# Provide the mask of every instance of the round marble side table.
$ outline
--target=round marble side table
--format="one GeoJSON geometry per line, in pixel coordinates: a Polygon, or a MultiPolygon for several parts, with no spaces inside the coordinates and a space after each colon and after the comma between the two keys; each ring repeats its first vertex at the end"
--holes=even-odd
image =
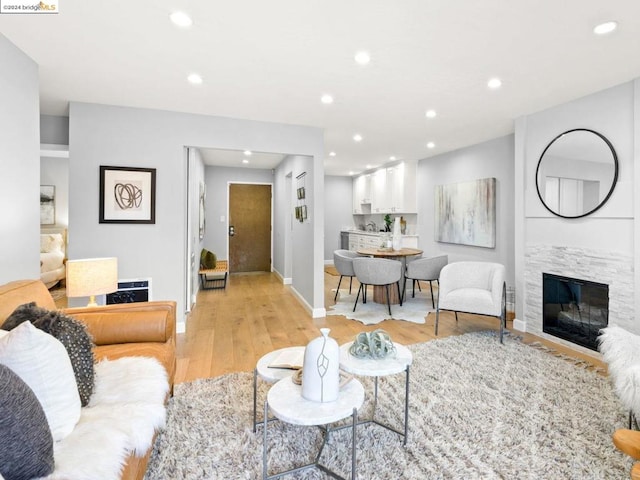
{"type": "Polygon", "coordinates": [[[301,395],[302,387],[293,383],[291,376],[277,382],[269,391],[264,405],[263,452],[263,480],[275,479],[285,475],[315,467],[335,478],[347,480],[318,462],[331,432],[329,424],[339,421],[351,416],[352,444],[351,480],[355,479],[356,459],[356,437],[357,411],[362,405],[364,401],[364,388],[358,380],[352,379],[345,385],[341,387],[337,401],[331,402],[315,402],[307,400],[301,395]],[[270,410],[281,421],[295,425],[304,426],[327,426],[324,430],[323,441],[313,463],[305,465],[272,475],[268,475],[267,448],[268,410],[270,410]]]}
{"type": "Polygon", "coordinates": [[[259,378],[264,382],[272,384],[284,378],[291,376],[297,370],[284,368],[272,368],[268,366],[282,353],[294,356],[299,353],[303,358],[305,346],[293,346],[275,350],[266,354],[259,359],[254,370],[253,379],[253,431],[255,434],[257,425],[263,423],[257,421],[257,379],[259,378]]]}
{"type": "Polygon", "coordinates": [[[354,356],[350,354],[349,350],[353,342],[349,342],[340,346],[340,368],[344,371],[354,375],[361,376],[374,377],[374,405],[372,419],[361,423],[374,423],[403,436],[403,444],[406,445],[408,436],[409,392],[409,373],[413,358],[411,351],[403,345],[394,343],[396,350],[396,354],[382,359],[360,358],[354,356]],[[397,374],[405,372],[404,430],[401,431],[388,425],[375,420],[375,414],[377,405],[378,393],[378,377],[397,374]]]}

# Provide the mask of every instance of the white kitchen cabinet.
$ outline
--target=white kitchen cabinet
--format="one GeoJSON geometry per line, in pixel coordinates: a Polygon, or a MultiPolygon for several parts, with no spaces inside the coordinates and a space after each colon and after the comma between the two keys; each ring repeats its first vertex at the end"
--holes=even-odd
{"type": "Polygon", "coordinates": [[[417,213],[417,207],[416,184],[417,166],[416,162],[402,162],[394,166],[379,169],[373,174],[371,192],[371,213],[417,213]]]}
{"type": "Polygon", "coordinates": [[[361,214],[365,213],[363,206],[371,203],[371,174],[366,174],[353,178],[353,214],[361,214]]]}

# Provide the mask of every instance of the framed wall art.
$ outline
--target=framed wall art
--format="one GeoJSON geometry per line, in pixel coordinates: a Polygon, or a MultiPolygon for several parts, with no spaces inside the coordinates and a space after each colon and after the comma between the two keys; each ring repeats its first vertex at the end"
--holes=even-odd
{"type": "Polygon", "coordinates": [[[55,186],[51,185],[40,185],[40,225],[55,225],[55,186]]]}
{"type": "Polygon", "coordinates": [[[495,248],[496,242],[496,178],[485,178],[472,181],[445,185],[437,185],[435,191],[435,240],[439,242],[459,244],[491,248],[495,248]]]}
{"type": "Polygon", "coordinates": [[[99,223],[120,223],[155,224],[156,169],[108,166],[100,166],[99,223]]]}

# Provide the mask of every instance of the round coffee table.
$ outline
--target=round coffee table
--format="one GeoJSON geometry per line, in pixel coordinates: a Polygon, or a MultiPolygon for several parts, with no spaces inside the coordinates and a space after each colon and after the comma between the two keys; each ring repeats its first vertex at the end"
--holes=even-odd
{"type": "Polygon", "coordinates": [[[331,432],[329,424],[336,422],[351,416],[352,440],[352,454],[351,479],[355,479],[356,457],[356,437],[357,411],[362,405],[364,401],[364,388],[358,380],[352,379],[340,389],[338,399],[333,402],[316,402],[305,399],[302,395],[302,387],[293,383],[292,378],[288,377],[277,382],[269,391],[264,405],[263,452],[263,480],[273,479],[292,473],[315,467],[335,478],[345,479],[318,462],[331,432]],[[308,464],[269,476],[267,472],[267,443],[268,409],[280,420],[290,424],[302,426],[327,426],[324,430],[323,441],[313,463],[308,464]]]}
{"type": "Polygon", "coordinates": [[[293,346],[275,350],[266,354],[259,359],[254,370],[253,381],[253,431],[255,434],[257,425],[261,423],[257,421],[257,381],[258,377],[266,383],[274,383],[284,378],[289,377],[296,371],[295,369],[279,368],[273,368],[269,366],[276,358],[282,354],[300,355],[304,356],[305,346],[293,346]]]}
{"type": "Polygon", "coordinates": [[[372,419],[361,423],[374,423],[403,436],[403,444],[406,444],[408,436],[409,392],[409,377],[410,367],[413,358],[412,353],[406,346],[397,343],[393,343],[396,349],[396,355],[381,359],[361,358],[356,357],[350,354],[349,350],[353,342],[349,342],[340,346],[340,368],[344,371],[353,375],[374,377],[374,405],[372,419]],[[386,424],[381,423],[375,419],[378,395],[378,377],[397,374],[405,372],[404,430],[401,431],[386,424]]]}

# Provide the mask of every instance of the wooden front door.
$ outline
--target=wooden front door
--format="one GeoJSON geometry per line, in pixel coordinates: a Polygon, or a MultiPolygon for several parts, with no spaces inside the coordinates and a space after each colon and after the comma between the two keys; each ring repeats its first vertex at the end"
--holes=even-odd
{"type": "Polygon", "coordinates": [[[271,185],[235,184],[229,184],[229,242],[230,262],[229,267],[231,273],[242,272],[271,271],[271,185]]]}

